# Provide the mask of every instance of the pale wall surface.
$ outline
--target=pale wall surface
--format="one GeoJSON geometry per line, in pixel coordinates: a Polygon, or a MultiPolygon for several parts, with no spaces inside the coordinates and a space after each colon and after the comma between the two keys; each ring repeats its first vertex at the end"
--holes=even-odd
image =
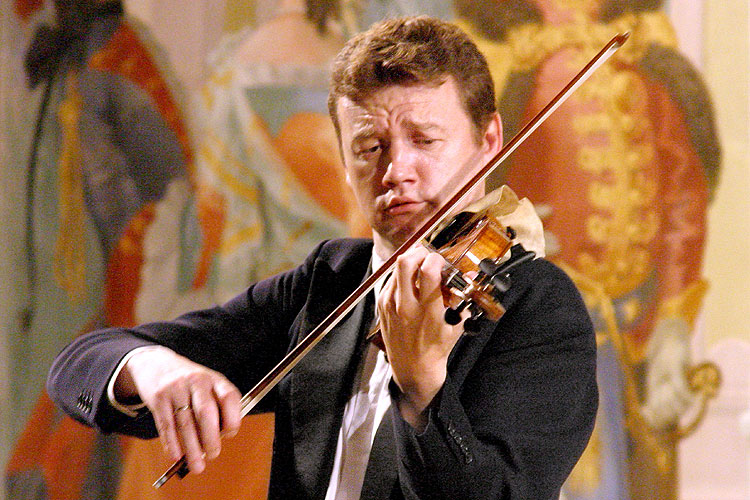
{"type": "Polygon", "coordinates": [[[750,318],[748,300],[750,296],[750,157],[749,92],[749,64],[748,5],[746,0],[711,0],[706,3],[704,58],[704,75],[713,96],[723,150],[723,168],[717,195],[710,212],[709,240],[705,271],[711,282],[712,288],[706,301],[706,343],[711,345],[729,336],[743,339],[750,342],[750,318]]]}
{"type": "MultiPolygon", "coordinates": [[[[723,374],[723,385],[717,398],[711,405],[703,425],[682,444],[680,457],[681,499],[686,500],[750,500],[750,434],[742,425],[743,418],[747,421],[750,402],[750,259],[750,100],[750,24],[747,0],[707,0],[702,2],[703,28],[701,32],[680,36],[692,47],[701,46],[699,64],[713,99],[723,153],[722,169],[719,186],[709,213],[709,231],[704,270],[711,287],[705,301],[701,329],[695,343],[696,359],[708,359],[719,365],[723,374]]],[[[689,11],[693,2],[672,0],[672,13],[680,16],[680,7],[673,4],[684,4],[689,11]]]]}

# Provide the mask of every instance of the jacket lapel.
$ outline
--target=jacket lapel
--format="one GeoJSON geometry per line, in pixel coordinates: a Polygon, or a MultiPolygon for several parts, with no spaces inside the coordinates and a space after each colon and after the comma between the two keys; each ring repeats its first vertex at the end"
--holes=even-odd
{"type": "Polygon", "coordinates": [[[456,345],[452,351],[448,359],[448,371],[452,380],[456,387],[461,387],[466,377],[476,362],[485,346],[492,336],[497,325],[496,323],[486,319],[483,319],[479,331],[475,334],[465,334],[460,337],[456,345]]]}
{"type": "MultiPolygon", "coordinates": [[[[292,429],[295,446],[295,467],[306,492],[313,492],[313,497],[322,497],[327,487],[333,463],[344,407],[351,393],[356,371],[362,358],[365,335],[373,318],[374,304],[373,294],[369,293],[358,305],[311,350],[291,373],[291,407],[292,429]]],[[[328,286],[328,290],[312,296],[332,296],[330,287],[337,287],[336,283],[330,280],[320,280],[321,287],[328,286]]],[[[321,308],[307,317],[323,319],[323,315],[316,314],[321,308]]],[[[337,303],[329,308],[330,304],[321,306],[324,311],[334,309],[337,303]]]]}

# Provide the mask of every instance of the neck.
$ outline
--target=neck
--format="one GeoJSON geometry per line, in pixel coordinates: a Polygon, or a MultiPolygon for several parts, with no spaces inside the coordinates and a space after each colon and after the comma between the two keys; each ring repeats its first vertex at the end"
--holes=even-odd
{"type": "Polygon", "coordinates": [[[374,252],[384,261],[391,257],[400,246],[388,240],[374,231],[373,232],[374,252]]]}

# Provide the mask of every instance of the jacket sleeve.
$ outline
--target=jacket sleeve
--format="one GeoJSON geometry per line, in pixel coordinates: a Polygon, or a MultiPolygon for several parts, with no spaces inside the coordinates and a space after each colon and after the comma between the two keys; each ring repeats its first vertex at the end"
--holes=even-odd
{"type": "Polygon", "coordinates": [[[487,322],[487,329],[475,337],[462,337],[449,360],[449,377],[430,407],[428,425],[419,435],[401,418],[394,418],[400,485],[405,498],[536,499],[556,499],[561,486],[582,452],[591,434],[598,403],[595,338],[584,304],[572,283],[563,272],[548,262],[540,259],[519,266],[512,276],[513,284],[504,301],[507,312],[495,326],[487,322]]]}
{"type": "MultiPolygon", "coordinates": [[[[109,402],[106,391],[109,380],[122,358],[133,349],[147,345],[163,345],[192,360],[222,373],[244,393],[256,382],[271,370],[288,349],[291,340],[288,336],[291,324],[307,298],[310,277],[319,246],[301,266],[291,271],[257,283],[224,305],[185,314],[173,321],[150,323],[130,329],[114,328],[95,331],[77,338],[56,357],[48,375],[47,390],[55,403],[74,419],[104,432],[116,432],[149,438],[157,435],[150,413],[146,410],[133,419],[114,409],[109,402]]],[[[257,411],[269,411],[272,407],[273,394],[268,394],[257,411]]]]}

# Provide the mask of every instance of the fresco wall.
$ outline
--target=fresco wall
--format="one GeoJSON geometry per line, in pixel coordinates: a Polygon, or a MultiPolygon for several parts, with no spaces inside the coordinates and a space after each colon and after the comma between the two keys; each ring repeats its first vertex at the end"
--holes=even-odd
{"type": "MultiPolygon", "coordinates": [[[[305,19],[303,2],[194,2],[135,0],[124,2],[167,87],[175,88],[172,109],[180,112],[185,130],[182,142],[171,126],[183,159],[177,171],[130,212],[115,211],[124,222],[97,226],[94,208],[76,204],[92,219],[81,226],[91,234],[87,263],[103,262],[101,271],[89,270],[91,307],[74,315],[59,311],[33,335],[21,335],[31,297],[27,261],[28,156],[43,92],[29,90],[18,68],[38,23],[55,19],[49,4],[22,21],[9,3],[3,3],[0,85],[3,114],[0,136],[3,240],[0,348],[3,434],[1,464],[9,463],[9,498],[29,498],[30,491],[46,490],[46,498],[77,498],[84,486],[111,476],[110,487],[101,486],[108,498],[197,498],[210,493],[219,499],[224,481],[267,457],[272,418],[243,425],[243,433],[264,435],[253,450],[229,450],[213,472],[157,497],[142,478],[160,474],[165,464],[155,443],[101,441],[63,420],[45,423],[32,417],[50,412],[40,394],[44,373],[55,351],[91,319],[111,325],[163,317],[226,298],[253,280],[293,264],[316,239],[363,232],[355,208],[348,204],[333,139],[325,118],[325,62],[349,34],[385,13],[427,13],[457,20],[472,32],[493,66],[507,129],[515,127],[614,29],[637,26],[630,50],[540,132],[537,147],[551,154],[544,144],[568,144],[566,151],[545,161],[529,147],[499,177],[546,210],[551,255],[575,277],[591,304],[603,296],[632,315],[627,325],[613,321],[601,329],[602,389],[609,415],[601,415],[595,440],[566,488],[566,498],[746,498],[750,491],[748,434],[742,434],[741,419],[748,408],[750,327],[743,299],[750,296],[750,217],[750,163],[748,159],[748,16],[745,2],[683,2],[515,1],[499,2],[379,1],[351,3],[336,16],[323,1],[317,23],[305,19]],[[644,272],[645,291],[640,304],[617,299],[640,288],[601,287],[609,279],[623,285],[612,267],[602,264],[613,250],[580,250],[570,238],[586,239],[592,218],[616,212],[618,199],[577,208],[564,198],[576,189],[604,183],[581,168],[580,157],[592,148],[582,131],[592,132],[591,109],[612,109],[617,119],[633,119],[641,132],[636,146],[632,135],[609,128],[609,140],[641,154],[646,181],[636,184],[641,211],[630,212],[642,229],[636,245],[622,244],[622,255],[653,263],[654,273],[644,272]],[[722,389],[694,434],[678,440],[676,431],[692,421],[699,403],[686,388],[656,405],[655,420],[643,420],[641,410],[648,402],[650,363],[656,357],[667,367],[690,368],[706,360],[716,364],[723,375],[722,389]],[[617,88],[607,80],[645,89],[641,97],[607,104],[617,88]],[[60,450],[81,448],[78,438],[90,443],[73,466],[60,458],[60,450]],[[301,162],[302,137],[316,141],[314,162],[301,162]],[[309,54],[284,48],[284,35],[297,42],[304,36],[309,54]],[[545,191],[534,193],[528,172],[544,172],[545,191]],[[57,473],[79,469],[79,477],[62,488],[57,473]],[[619,436],[608,434],[618,422],[640,421],[619,436]],[[662,356],[653,356],[655,332],[663,332],[662,356]],[[103,457],[106,472],[88,467],[92,456],[103,457]],[[558,33],[577,43],[549,44],[558,33]],[[137,241],[137,253],[114,252],[137,241]],[[680,394],[688,394],[685,405],[673,403],[680,394]],[[310,180],[323,177],[331,182],[324,187],[310,180]],[[647,46],[662,50],[648,60],[647,46]],[[663,152],[678,151],[679,163],[663,152]]],[[[36,183],[52,182],[34,198],[36,206],[58,205],[60,182],[48,176],[36,183]]],[[[264,491],[263,467],[239,486],[256,498],[264,491]]],[[[53,219],[37,213],[53,237],[61,220],[55,208],[53,219]]],[[[55,304],[60,285],[50,277],[49,304],[55,304]]],[[[60,89],[60,103],[71,96],[70,84],[60,89]]]]}

